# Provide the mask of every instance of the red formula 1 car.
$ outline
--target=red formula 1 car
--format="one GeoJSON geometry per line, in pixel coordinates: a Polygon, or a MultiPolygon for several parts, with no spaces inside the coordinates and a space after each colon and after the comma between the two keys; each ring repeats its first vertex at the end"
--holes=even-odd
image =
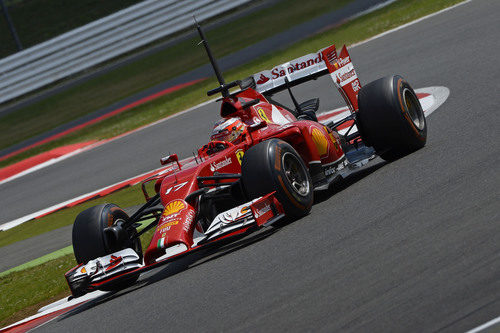
{"type": "Polygon", "coordinates": [[[361,87],[345,45],[338,55],[334,45],[263,72],[258,73],[247,79],[226,84],[210,51],[202,30],[197,26],[220,85],[207,94],[222,93],[220,113],[222,118],[215,128],[210,142],[198,150],[196,156],[180,161],[175,153],[160,160],[167,168],[142,184],[147,203],[130,216],[114,204],[99,205],[81,212],[76,219],[73,229],[73,248],[78,265],[65,274],[73,296],[77,297],[93,290],[117,290],[135,283],[141,273],[232,237],[239,236],[270,225],[284,217],[299,218],[309,213],[313,203],[313,192],[328,188],[331,183],[365,164],[376,155],[388,160],[396,159],[424,146],[426,141],[426,121],[418,99],[409,84],[401,76],[392,76],[377,80],[361,87]],[[317,121],[318,98],[298,103],[290,90],[293,86],[329,73],[350,110],[350,115],[336,122],[323,125],[317,121]],[[284,90],[289,91],[294,107],[286,107],[272,100],[272,94],[284,90]],[[139,237],[151,228],[156,228],[148,248],[143,255],[139,237]],[[154,184],[155,195],[150,197],[146,190],[146,184],[154,184]],[[136,229],[145,221],[149,222],[140,232],[136,229]],[[236,93],[229,90],[238,86],[236,93]]]}

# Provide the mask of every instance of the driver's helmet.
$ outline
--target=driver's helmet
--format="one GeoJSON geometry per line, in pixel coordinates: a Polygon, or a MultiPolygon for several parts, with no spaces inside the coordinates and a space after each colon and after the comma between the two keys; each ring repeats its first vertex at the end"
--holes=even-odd
{"type": "Polygon", "coordinates": [[[238,118],[231,118],[225,119],[223,118],[215,123],[214,126],[211,137],[211,141],[222,141],[234,143],[239,143],[243,141],[243,137],[248,133],[247,126],[238,118]]]}

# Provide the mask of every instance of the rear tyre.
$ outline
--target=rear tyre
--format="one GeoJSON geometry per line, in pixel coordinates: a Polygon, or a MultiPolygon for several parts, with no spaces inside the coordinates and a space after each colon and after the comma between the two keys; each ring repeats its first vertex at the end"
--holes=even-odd
{"type": "Polygon", "coordinates": [[[425,146],[427,135],[427,123],[421,105],[413,89],[401,76],[395,75],[376,80],[361,88],[358,97],[359,110],[357,119],[361,135],[366,143],[373,146],[377,153],[385,160],[395,160],[425,146]]]}
{"type": "MultiPolygon", "coordinates": [[[[117,244],[110,244],[105,235],[104,229],[113,225],[120,221],[126,221],[128,217],[127,213],[117,206],[113,204],[102,204],[82,211],[77,217],[74,223],[72,233],[73,248],[76,260],[78,264],[84,264],[91,260],[101,257],[126,248],[133,248],[142,260],[142,247],[139,239],[137,238],[133,241],[127,240],[117,244]]],[[[129,286],[135,283],[139,277],[139,273],[131,275],[127,275],[121,279],[114,280],[114,281],[101,287],[102,290],[118,290],[129,286]]]]}
{"type": "Polygon", "coordinates": [[[252,199],[268,194],[276,190],[276,197],[282,205],[287,216],[293,218],[298,218],[304,216],[310,211],[313,201],[313,194],[312,181],[308,171],[300,155],[287,143],[278,139],[272,139],[260,143],[249,149],[244,155],[242,163],[242,181],[246,194],[252,199]]]}

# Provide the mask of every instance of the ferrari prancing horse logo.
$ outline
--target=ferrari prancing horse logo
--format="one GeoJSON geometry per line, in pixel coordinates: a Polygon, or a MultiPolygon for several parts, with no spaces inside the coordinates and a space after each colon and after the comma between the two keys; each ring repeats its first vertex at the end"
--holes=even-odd
{"type": "Polygon", "coordinates": [[[244,151],[242,149],[238,149],[240,150],[237,150],[235,154],[240,165],[242,164],[243,157],[244,155],[244,151]]]}
{"type": "Polygon", "coordinates": [[[271,123],[272,122],[262,108],[258,108],[257,111],[261,119],[267,122],[267,123],[271,123]]]}

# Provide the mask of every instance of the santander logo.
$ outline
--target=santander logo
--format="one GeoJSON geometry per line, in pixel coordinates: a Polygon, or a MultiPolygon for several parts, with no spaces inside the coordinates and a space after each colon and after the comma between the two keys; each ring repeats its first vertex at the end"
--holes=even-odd
{"type": "Polygon", "coordinates": [[[225,159],[218,162],[212,162],[210,165],[210,169],[213,173],[214,172],[222,168],[231,164],[232,164],[232,160],[231,157],[225,157],[225,159]]]}
{"type": "Polygon", "coordinates": [[[271,70],[272,78],[275,79],[285,76],[287,74],[286,71],[290,74],[294,72],[294,71],[298,71],[304,69],[313,65],[321,63],[323,60],[322,55],[319,51],[317,54],[314,54],[303,57],[296,59],[296,63],[291,63],[285,68],[281,66],[275,68],[271,70]]]}
{"type": "Polygon", "coordinates": [[[339,73],[335,76],[337,76],[337,82],[342,82],[347,80],[355,76],[356,74],[354,68],[346,73],[339,73]]]}
{"type": "MultiPolygon", "coordinates": [[[[343,86],[357,79],[357,76],[353,66],[351,62],[349,61],[344,61],[342,66],[337,70],[331,74],[331,75],[335,82],[336,82],[342,86],[343,86]]],[[[343,58],[346,59],[348,58],[343,58]]]]}

